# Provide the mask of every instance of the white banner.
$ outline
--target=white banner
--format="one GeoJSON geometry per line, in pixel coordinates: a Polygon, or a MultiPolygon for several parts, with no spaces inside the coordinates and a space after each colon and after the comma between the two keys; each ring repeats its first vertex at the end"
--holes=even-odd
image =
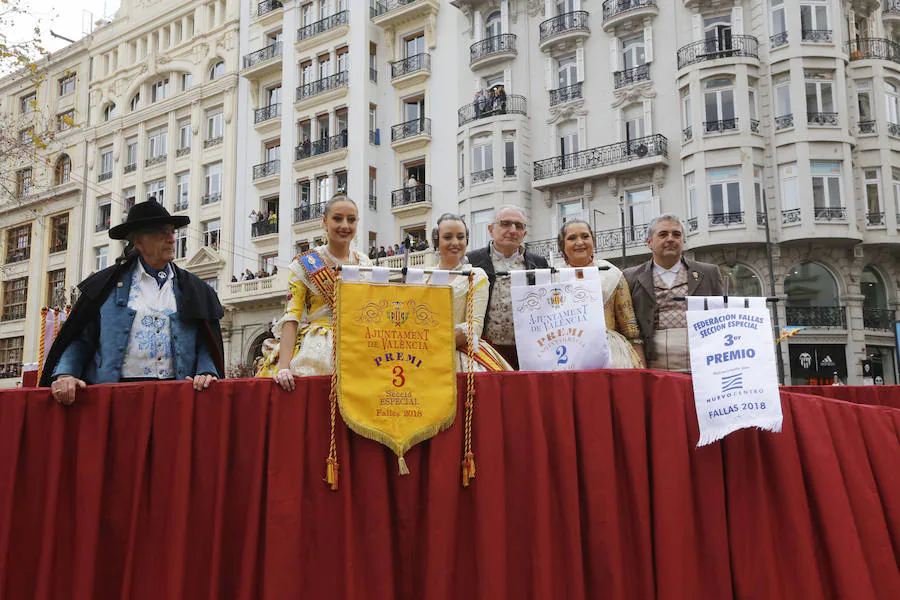
{"type": "Polygon", "coordinates": [[[745,298],[729,297],[727,308],[722,297],[688,297],[687,322],[694,394],[700,433],[699,446],[710,444],[741,428],[754,427],[771,431],[781,431],[783,418],[778,387],[774,345],[770,317],[764,298],[745,298]]]}
{"type": "Polygon", "coordinates": [[[518,357],[521,371],[555,371],[603,368],[609,365],[609,350],[607,342],[601,280],[598,269],[584,269],[584,279],[576,279],[575,269],[560,269],[557,283],[551,282],[551,270],[539,270],[535,272],[535,285],[528,285],[523,271],[511,271],[511,295],[518,357]]]}

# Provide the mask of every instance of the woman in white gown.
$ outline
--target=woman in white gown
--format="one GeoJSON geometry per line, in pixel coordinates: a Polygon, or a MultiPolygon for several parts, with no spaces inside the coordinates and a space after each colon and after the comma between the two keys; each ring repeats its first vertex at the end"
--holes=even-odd
{"type": "Polygon", "coordinates": [[[558,234],[558,247],[567,265],[574,267],[607,266],[608,269],[600,271],[608,342],[611,368],[641,368],[645,367],[642,339],[633,306],[628,284],[620,270],[606,260],[594,260],[593,254],[594,250],[593,233],[588,223],[578,219],[571,219],[564,224],[558,234]]]}
{"type": "MultiPolygon", "coordinates": [[[[472,284],[473,306],[472,325],[474,329],[475,348],[473,370],[478,372],[513,370],[507,361],[492,347],[486,342],[479,339],[482,333],[489,292],[489,284],[487,276],[483,269],[476,267],[470,267],[473,272],[472,284]]],[[[466,262],[465,258],[468,241],[468,229],[461,217],[449,213],[441,216],[432,232],[433,243],[439,254],[439,262],[438,269],[452,271],[462,270],[466,262]]],[[[456,367],[458,372],[466,370],[467,360],[466,350],[468,329],[466,311],[469,282],[467,277],[451,275],[450,285],[453,290],[453,313],[456,326],[456,367]]]]}

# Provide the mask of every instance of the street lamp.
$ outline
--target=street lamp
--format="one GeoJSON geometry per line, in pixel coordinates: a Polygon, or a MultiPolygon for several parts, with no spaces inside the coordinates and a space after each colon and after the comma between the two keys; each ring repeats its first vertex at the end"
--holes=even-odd
{"type": "Polygon", "coordinates": [[[626,249],[625,226],[625,210],[624,195],[620,195],[619,200],[620,223],[621,237],[622,265],[622,270],[626,269],[626,249]]]}
{"type": "MultiPolygon", "coordinates": [[[[769,277],[770,279],[770,295],[774,298],[776,294],[774,275],[774,267],[772,253],[772,247],[767,202],[763,193],[762,201],[765,227],[766,247],[769,277]]],[[[777,371],[779,383],[784,385],[785,379],[782,349],[781,344],[775,344],[776,355],[777,371]]],[[[772,303],[772,324],[774,332],[774,339],[777,340],[780,336],[780,328],[777,303],[772,303]]]]}

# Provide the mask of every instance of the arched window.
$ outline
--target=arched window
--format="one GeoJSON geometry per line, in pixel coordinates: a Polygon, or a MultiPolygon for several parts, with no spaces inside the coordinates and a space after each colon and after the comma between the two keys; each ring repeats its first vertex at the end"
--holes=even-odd
{"type": "Polygon", "coordinates": [[[54,184],[59,185],[70,182],[71,172],[71,161],[67,154],[63,154],[57,160],[54,172],[54,184]]]}
{"type": "Polygon", "coordinates": [[[225,71],[224,61],[218,61],[210,67],[209,74],[209,79],[213,80],[223,75],[225,71]]]}
{"type": "Polygon", "coordinates": [[[786,315],[787,325],[796,326],[825,327],[845,327],[845,313],[839,302],[839,289],[834,276],[824,267],[818,263],[808,262],[794,266],[790,269],[784,280],[786,299],[786,315]]]}
{"type": "Polygon", "coordinates": [[[268,331],[256,337],[248,349],[246,365],[255,373],[256,369],[256,362],[272,349],[264,343],[268,340],[275,341],[270,339],[274,336],[268,331]]]}
{"type": "Polygon", "coordinates": [[[133,97],[130,103],[130,109],[132,112],[138,110],[140,107],[141,96],[139,91],[133,97]]]}
{"type": "Polygon", "coordinates": [[[103,120],[106,121],[115,116],[116,106],[114,103],[109,103],[104,107],[103,112],[103,120]]]}
{"type": "Polygon", "coordinates": [[[762,286],[762,282],[757,274],[748,267],[741,264],[733,265],[719,265],[719,270],[722,275],[727,281],[727,288],[728,295],[742,297],[751,296],[763,296],[762,286]]]}
{"type": "Polygon", "coordinates": [[[882,277],[871,265],[867,265],[863,270],[860,282],[861,292],[864,295],[863,308],[886,309],[888,305],[887,290],[886,286],[882,277]]]}
{"type": "Polygon", "coordinates": [[[485,38],[490,38],[501,35],[502,31],[501,11],[495,11],[489,15],[485,21],[484,31],[485,29],[485,38]]]}

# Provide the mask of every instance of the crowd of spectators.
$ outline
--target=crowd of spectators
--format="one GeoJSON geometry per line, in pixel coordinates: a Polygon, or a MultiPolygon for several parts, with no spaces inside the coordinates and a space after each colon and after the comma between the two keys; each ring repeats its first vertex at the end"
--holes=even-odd
{"type": "Polygon", "coordinates": [[[231,281],[233,283],[241,281],[247,281],[255,279],[264,278],[277,275],[278,269],[276,265],[272,265],[271,272],[263,268],[258,269],[255,273],[248,268],[238,276],[239,275],[233,275],[231,281]]]}
{"type": "Polygon", "coordinates": [[[473,102],[476,119],[486,116],[497,114],[505,114],[507,111],[507,95],[502,85],[498,85],[489,89],[486,93],[480,89],[476,91],[473,102]]]}
{"type": "Polygon", "coordinates": [[[276,212],[272,210],[267,211],[259,210],[261,211],[252,210],[249,216],[251,224],[252,223],[268,222],[271,226],[276,226],[278,221],[278,216],[276,212]]]}
{"type": "Polygon", "coordinates": [[[406,254],[408,252],[416,252],[428,250],[429,247],[424,237],[420,239],[415,236],[410,235],[402,244],[398,244],[383,246],[371,246],[368,256],[372,260],[406,254]]]}

